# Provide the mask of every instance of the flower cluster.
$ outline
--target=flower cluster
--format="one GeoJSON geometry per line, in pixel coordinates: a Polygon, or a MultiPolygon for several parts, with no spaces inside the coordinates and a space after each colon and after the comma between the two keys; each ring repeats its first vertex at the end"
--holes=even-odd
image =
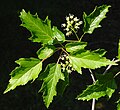
{"type": "Polygon", "coordinates": [[[61,65],[62,72],[68,71],[66,72],[70,73],[75,70],[72,68],[72,66],[69,61],[69,57],[65,54],[64,54],[60,56],[60,61],[59,62],[61,65]]]}
{"type": "Polygon", "coordinates": [[[73,32],[78,32],[76,31],[80,28],[79,27],[82,23],[82,21],[79,21],[81,20],[76,17],[75,18],[73,14],[68,14],[70,15],[66,17],[66,23],[64,23],[60,26],[66,28],[64,29],[66,32],[66,36],[70,36],[72,33],[73,32]]]}

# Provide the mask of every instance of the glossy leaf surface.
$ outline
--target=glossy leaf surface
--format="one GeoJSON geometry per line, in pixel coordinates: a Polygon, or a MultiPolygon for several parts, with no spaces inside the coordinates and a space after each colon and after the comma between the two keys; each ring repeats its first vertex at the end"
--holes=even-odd
{"type": "Polygon", "coordinates": [[[40,72],[42,69],[42,63],[39,59],[33,58],[21,58],[15,62],[21,66],[15,68],[11,73],[11,80],[10,78],[9,83],[6,90],[3,92],[5,93],[16,88],[17,86],[24,85],[29,81],[32,80],[34,81],[38,76],[40,72]]]}
{"type": "Polygon", "coordinates": [[[55,39],[56,37],[57,41],[64,42],[65,40],[65,36],[61,31],[56,28],[58,27],[53,26],[52,31],[53,29],[53,35],[55,39]]]}
{"type": "Polygon", "coordinates": [[[112,65],[116,65],[116,64],[108,59],[106,59],[106,58],[101,56],[97,53],[93,51],[94,52],[91,52],[87,50],[86,52],[86,50],[84,51],[79,54],[79,52],[75,55],[69,55],[69,59],[71,64],[75,70],[79,73],[83,73],[81,71],[81,67],[85,68],[94,69],[99,68],[103,66],[106,66],[111,64],[112,65]]]}
{"type": "Polygon", "coordinates": [[[68,53],[69,52],[77,52],[79,50],[84,49],[87,45],[87,43],[85,42],[73,42],[71,43],[67,43],[65,47],[68,53]]]}
{"type": "Polygon", "coordinates": [[[84,24],[84,28],[83,29],[84,33],[87,33],[92,34],[95,28],[101,27],[100,23],[105,17],[106,19],[106,13],[108,12],[108,8],[111,6],[107,5],[109,6],[105,5],[103,5],[99,7],[96,7],[92,13],[88,15],[84,12],[83,16],[84,24]]]}
{"type": "Polygon", "coordinates": [[[55,47],[53,46],[48,45],[48,47],[46,44],[45,46],[41,48],[37,51],[37,56],[38,54],[39,59],[44,59],[49,57],[54,53],[55,49],[55,47]]]}
{"type": "Polygon", "coordinates": [[[56,88],[57,84],[61,78],[61,80],[64,80],[64,76],[62,72],[61,73],[61,68],[60,64],[49,64],[44,72],[42,73],[41,74],[39,78],[39,79],[43,79],[43,83],[41,88],[40,91],[43,92],[43,99],[47,108],[48,108],[53,99],[53,97],[57,95],[56,88]]]}
{"type": "Polygon", "coordinates": [[[46,21],[41,20],[36,13],[36,15],[33,15],[29,13],[31,12],[26,13],[25,10],[22,10],[21,14],[20,12],[20,17],[22,22],[21,26],[25,27],[26,28],[30,31],[32,35],[30,39],[31,40],[34,42],[40,42],[44,44],[52,44],[53,42],[54,37],[53,34],[51,27],[51,22],[48,18],[48,17],[44,20],[46,21]]]}
{"type": "Polygon", "coordinates": [[[114,92],[117,87],[117,86],[113,77],[111,74],[108,74],[104,75],[100,75],[99,74],[100,78],[98,78],[98,80],[93,84],[87,87],[86,90],[85,90],[79,95],[77,97],[78,100],[88,100],[86,101],[93,99],[94,97],[97,101],[98,99],[99,98],[104,96],[108,96],[110,98],[114,92]]]}

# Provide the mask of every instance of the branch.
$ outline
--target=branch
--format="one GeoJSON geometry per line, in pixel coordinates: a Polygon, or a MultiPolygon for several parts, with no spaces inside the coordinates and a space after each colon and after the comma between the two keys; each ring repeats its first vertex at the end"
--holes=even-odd
{"type": "MultiPolygon", "coordinates": [[[[106,74],[108,70],[113,66],[111,65],[109,65],[106,69],[103,74],[106,74]]],[[[119,60],[115,60],[115,59],[114,57],[112,61],[116,62],[115,63],[119,62],[119,60]]]]}
{"type": "MultiPolygon", "coordinates": [[[[95,110],[95,98],[93,98],[92,102],[92,106],[91,110],[95,110]]],[[[92,71],[91,70],[90,68],[89,71],[90,71],[93,82],[94,84],[95,82],[95,78],[92,71]]]]}

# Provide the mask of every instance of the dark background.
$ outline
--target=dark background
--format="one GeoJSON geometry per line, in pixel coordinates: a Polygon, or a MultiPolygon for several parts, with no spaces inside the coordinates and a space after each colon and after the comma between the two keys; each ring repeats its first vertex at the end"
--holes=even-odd
{"type": "MultiPolygon", "coordinates": [[[[93,11],[95,6],[99,6],[105,4],[112,6],[107,14],[107,19],[104,19],[101,24],[102,28],[96,29],[92,35],[85,35],[82,41],[87,41],[89,45],[88,47],[94,49],[100,48],[104,48],[109,52],[105,55],[109,58],[114,58],[117,54],[117,45],[120,34],[120,27],[119,29],[120,21],[120,0],[63,0],[65,1],[59,0],[20,0],[2,0],[0,4],[0,110],[47,110],[42,100],[41,93],[37,93],[41,86],[41,82],[37,81],[33,83],[28,83],[27,85],[18,87],[13,91],[8,92],[7,94],[3,95],[3,91],[5,90],[7,85],[10,78],[9,73],[14,69],[16,65],[14,61],[22,57],[36,57],[35,53],[40,47],[40,45],[36,43],[33,43],[27,39],[30,37],[30,33],[24,28],[19,26],[21,22],[19,18],[19,12],[23,9],[29,11],[33,14],[38,13],[39,17],[43,19],[47,16],[52,20],[52,25],[56,25],[60,30],[61,23],[65,22],[65,16],[71,13],[77,16],[82,19],[83,10],[88,14],[93,11]]],[[[78,74],[74,73],[70,75],[70,85],[62,96],[55,97],[53,102],[50,106],[49,110],[90,110],[91,105],[91,101],[87,102],[79,101],[75,100],[76,95],[80,93],[86,86],[92,83],[89,73],[88,75],[86,70],[85,72],[87,73],[82,76],[78,74]]],[[[109,102],[105,99],[101,98],[97,104],[96,110],[116,110],[116,104],[114,103],[118,97],[117,92],[112,95],[116,98],[110,98],[109,102]]],[[[113,68],[113,71],[117,71],[119,68],[115,67],[117,68],[113,68]]],[[[118,80],[118,88],[119,86],[119,77],[118,80]]]]}

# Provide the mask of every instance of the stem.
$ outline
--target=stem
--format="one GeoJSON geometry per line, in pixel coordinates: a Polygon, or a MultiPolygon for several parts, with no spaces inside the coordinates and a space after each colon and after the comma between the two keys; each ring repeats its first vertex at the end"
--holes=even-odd
{"type": "Polygon", "coordinates": [[[78,41],[79,41],[79,39],[78,35],[77,35],[75,30],[72,28],[71,28],[75,35],[78,41]]]}
{"type": "Polygon", "coordinates": [[[91,110],[95,110],[95,98],[93,98],[92,105],[92,106],[91,110]]]}
{"type": "Polygon", "coordinates": [[[79,41],[81,42],[82,38],[84,37],[85,33],[83,33],[82,36],[81,36],[79,41]]]}
{"type": "Polygon", "coordinates": [[[95,82],[95,78],[92,71],[91,70],[90,68],[89,71],[90,71],[93,82],[94,84],[95,82]]]}
{"type": "MultiPolygon", "coordinates": [[[[95,98],[93,98],[92,102],[92,106],[91,110],[95,110],[95,98]]],[[[92,71],[91,70],[90,68],[89,71],[90,71],[93,82],[94,85],[95,82],[95,78],[92,71]]]]}
{"type": "Polygon", "coordinates": [[[69,55],[64,48],[60,48],[68,55],[69,55]]]}
{"type": "Polygon", "coordinates": [[[64,40],[67,42],[80,42],[77,40],[64,40]]]}
{"type": "Polygon", "coordinates": [[[114,77],[114,78],[120,74],[120,72],[116,73],[116,75],[114,77]]]}
{"type": "Polygon", "coordinates": [[[65,48],[59,41],[57,42],[62,46],[60,47],[65,48]]]}
{"type": "Polygon", "coordinates": [[[63,51],[62,51],[59,56],[57,63],[58,65],[60,58],[61,54],[62,56],[63,51]]]}
{"type": "MultiPolygon", "coordinates": [[[[108,70],[113,66],[111,65],[109,65],[106,69],[103,74],[106,74],[108,70]]],[[[115,59],[114,57],[112,61],[116,62],[115,63],[119,62],[119,60],[115,60],[115,59]]]]}

